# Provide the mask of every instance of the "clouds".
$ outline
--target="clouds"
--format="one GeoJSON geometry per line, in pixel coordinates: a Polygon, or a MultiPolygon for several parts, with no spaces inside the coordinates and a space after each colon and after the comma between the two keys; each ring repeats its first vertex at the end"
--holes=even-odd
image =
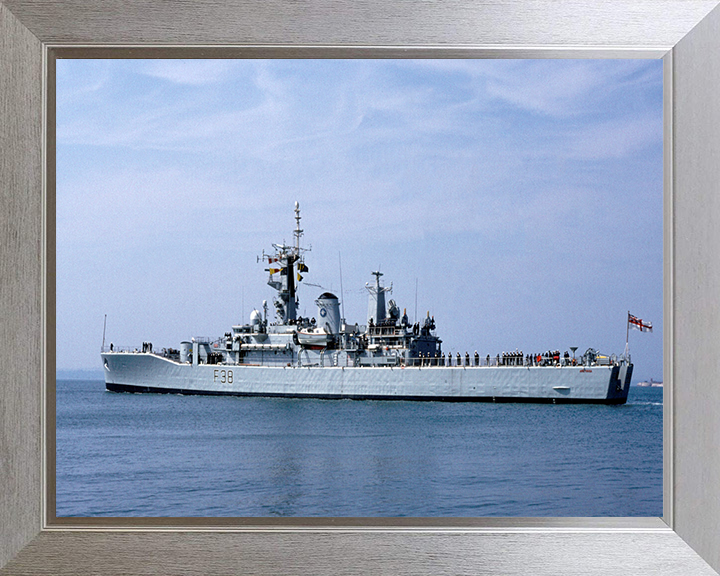
{"type": "MultiPolygon", "coordinates": [[[[101,163],[97,171],[123,179],[139,163],[147,173],[137,185],[171,174],[179,194],[191,194],[191,188],[202,190],[202,184],[189,185],[200,173],[219,195],[234,189],[240,194],[265,193],[290,189],[330,201],[341,193],[356,211],[363,205],[353,199],[392,203],[381,212],[428,211],[441,199],[444,203],[476,204],[475,214],[495,214],[490,223],[477,220],[476,230],[504,221],[492,208],[495,197],[505,194],[552,194],[563,181],[549,187],[549,171],[567,170],[572,179],[585,162],[624,161],[661,145],[661,70],[657,63],[638,61],[488,61],[454,60],[369,62],[363,61],[305,61],[153,60],[149,61],[61,61],[57,145],[87,147],[85,154],[101,163]]],[[[460,228],[473,228],[472,222],[460,220],[460,228]]]]}
{"type": "Polygon", "coordinates": [[[237,66],[237,61],[231,60],[176,60],[156,59],[142,62],[139,66],[132,67],[135,73],[146,75],[150,77],[182,85],[198,86],[221,83],[230,79],[234,70],[237,66]]]}
{"type": "MultiPolygon", "coordinates": [[[[659,61],[490,60],[318,61],[289,60],[91,61],[59,60],[58,64],[57,167],[57,224],[58,246],[58,326],[78,333],[79,315],[62,314],[60,292],[68,310],[113,311],[113,303],[87,290],[84,303],[72,303],[73,270],[86,270],[85,262],[101,262],[103,281],[112,283],[115,293],[130,294],[141,281],[130,263],[151,251],[165,277],[183,278],[183,286],[172,286],[174,300],[191,303],[195,294],[211,291],[219,300],[213,312],[195,317],[224,332],[229,310],[237,311],[238,282],[243,284],[248,301],[270,298],[255,267],[254,255],[272,242],[290,238],[292,202],[300,200],[307,242],[314,245],[311,283],[336,277],[337,252],[342,250],[347,286],[364,284],[368,271],[382,264],[396,284],[427,283],[427,296],[448,324],[443,335],[449,347],[471,338],[472,327],[463,327],[445,296],[449,291],[483,288],[476,298],[517,301],[519,291],[528,302],[517,308],[518,320],[537,309],[536,294],[554,295],[575,311],[598,296],[598,278],[630,277],[630,265],[645,267],[610,301],[624,313],[634,292],[662,301],[662,67],[659,61]],[[643,215],[643,231],[627,225],[629,215],[643,215]],[[488,267],[450,265],[462,253],[462,262],[483,261],[488,267]],[[554,266],[554,274],[538,263],[537,252],[547,254],[540,262],[554,266]],[[552,286],[553,276],[563,279],[564,286],[552,286]]],[[[187,337],[173,316],[151,320],[151,324],[168,326],[168,339],[187,337]]],[[[656,322],[662,306],[646,315],[656,322]]]]}
{"type": "MultiPolygon", "coordinates": [[[[116,79],[114,83],[104,82],[105,102],[115,108],[111,121],[92,132],[87,117],[75,115],[58,124],[58,138],[62,142],[143,147],[190,147],[206,143],[216,135],[251,136],[259,148],[274,149],[288,143],[314,141],[334,142],[360,132],[363,137],[401,141],[450,134],[478,138],[477,127],[492,127],[482,122],[500,112],[562,117],[601,114],[616,103],[612,96],[618,90],[628,93],[659,78],[636,64],[623,61],[611,67],[602,61],[397,61],[378,67],[362,61],[326,62],[298,61],[278,63],[263,61],[167,61],[111,62],[116,79]]],[[[69,70],[76,62],[61,61],[68,92],[73,92],[73,78],[69,70]]],[[[78,66],[78,84],[86,84],[84,66],[78,66]]]]}
{"type": "Polygon", "coordinates": [[[485,101],[503,102],[508,106],[538,115],[565,117],[594,113],[612,103],[612,99],[619,91],[628,94],[640,89],[647,95],[647,88],[659,88],[662,80],[662,68],[658,64],[640,60],[504,60],[486,60],[479,66],[475,60],[423,60],[413,61],[419,68],[433,70],[455,82],[467,81],[481,87],[479,93],[485,95],[485,101]]]}
{"type": "Polygon", "coordinates": [[[628,91],[639,85],[657,81],[657,76],[649,72],[641,61],[613,61],[609,64],[603,61],[583,60],[569,60],[558,66],[555,61],[545,60],[530,65],[520,61],[514,75],[494,73],[488,83],[488,94],[529,112],[554,117],[570,117],[596,113],[604,108],[611,102],[618,91],[628,91]]]}

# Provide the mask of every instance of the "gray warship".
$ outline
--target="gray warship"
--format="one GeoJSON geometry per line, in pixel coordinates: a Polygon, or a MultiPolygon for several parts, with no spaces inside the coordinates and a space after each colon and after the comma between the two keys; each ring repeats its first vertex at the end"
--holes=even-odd
{"type": "Polygon", "coordinates": [[[156,351],[148,341],[137,347],[102,346],[101,353],[107,391],[117,392],[255,396],[337,399],[577,403],[624,404],[627,400],[633,368],[629,355],[604,355],[592,348],[575,358],[576,347],[571,347],[572,354],[551,350],[538,354],[510,353],[494,354],[444,354],[433,317],[428,314],[422,321],[411,323],[393,299],[385,300],[393,286],[383,286],[381,271],[372,272],[374,282],[366,284],[369,304],[366,325],[350,324],[341,316],[338,296],[325,290],[316,298],[317,317],[305,318],[299,315],[297,288],[308,268],[304,261],[307,250],[301,247],[300,208],[295,202],[294,244],[274,244],[271,253],[262,252],[262,261],[268,265],[268,285],[278,292],[273,301],[275,321],[269,322],[267,300],[260,309],[253,309],[247,324],[233,325],[229,331],[217,338],[196,337],[180,342],[179,349],[165,348],[156,351]]]}

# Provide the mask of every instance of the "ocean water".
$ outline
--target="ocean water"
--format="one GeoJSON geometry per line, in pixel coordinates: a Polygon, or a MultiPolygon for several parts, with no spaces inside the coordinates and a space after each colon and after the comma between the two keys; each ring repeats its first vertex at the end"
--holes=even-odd
{"type": "Polygon", "coordinates": [[[626,406],[311,400],[114,393],[106,392],[102,381],[57,381],[56,495],[58,516],[205,517],[231,516],[466,517],[515,516],[662,516],[662,388],[632,388],[626,406]]]}

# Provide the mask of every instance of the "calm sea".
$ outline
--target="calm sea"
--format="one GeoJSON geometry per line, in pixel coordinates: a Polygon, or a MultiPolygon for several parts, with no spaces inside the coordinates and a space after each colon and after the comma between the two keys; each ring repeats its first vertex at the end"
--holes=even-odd
{"type": "Polygon", "coordinates": [[[310,400],[106,393],[103,381],[61,381],[57,382],[57,516],[439,516],[662,516],[662,388],[632,388],[625,406],[506,404],[330,400],[310,400]]]}

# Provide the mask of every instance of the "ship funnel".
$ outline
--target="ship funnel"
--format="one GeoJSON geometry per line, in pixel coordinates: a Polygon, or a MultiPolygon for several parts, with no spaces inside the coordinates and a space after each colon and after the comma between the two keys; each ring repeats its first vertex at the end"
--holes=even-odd
{"type": "Polygon", "coordinates": [[[328,291],[319,296],[315,303],[318,308],[318,327],[325,328],[330,334],[338,334],[340,330],[341,319],[340,317],[339,302],[336,296],[328,291]]]}
{"type": "Polygon", "coordinates": [[[192,343],[188,341],[182,341],[180,344],[180,363],[186,363],[190,362],[190,360],[192,353],[192,343]]]}

